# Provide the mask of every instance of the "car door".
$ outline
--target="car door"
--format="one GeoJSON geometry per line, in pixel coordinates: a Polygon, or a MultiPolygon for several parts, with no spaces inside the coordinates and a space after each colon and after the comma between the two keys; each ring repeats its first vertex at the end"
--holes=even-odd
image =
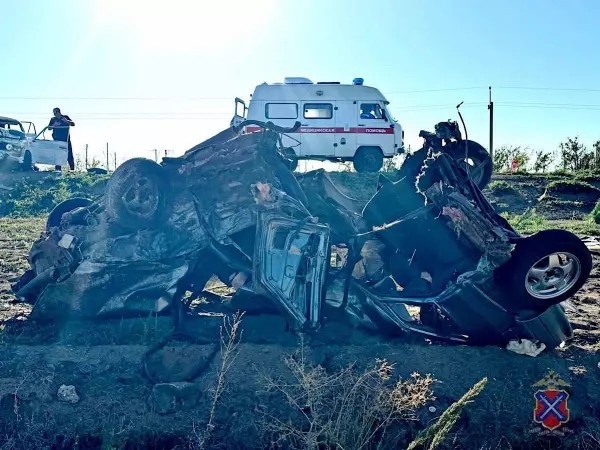
{"type": "Polygon", "coordinates": [[[30,142],[29,149],[32,155],[32,160],[34,164],[51,165],[63,165],[67,163],[68,150],[68,146],[67,142],[50,140],[45,138],[46,127],[30,142]]]}
{"type": "Polygon", "coordinates": [[[384,155],[394,155],[394,130],[392,124],[386,116],[384,106],[380,102],[372,101],[359,101],[357,113],[358,121],[358,125],[356,129],[357,141],[357,147],[378,147],[383,151],[384,155]]]}
{"type": "Polygon", "coordinates": [[[306,101],[303,104],[303,109],[301,119],[301,137],[300,156],[308,158],[312,156],[321,156],[330,157],[334,156],[335,125],[334,112],[335,102],[327,101],[320,102],[306,101]]]}
{"type": "Polygon", "coordinates": [[[67,163],[68,147],[67,142],[35,139],[30,144],[30,149],[32,156],[32,160],[34,164],[51,165],[63,165],[67,163]]]}
{"type": "Polygon", "coordinates": [[[356,150],[356,133],[352,132],[356,127],[356,114],[358,106],[355,101],[336,101],[335,118],[335,130],[336,128],[334,147],[336,157],[345,158],[349,158],[353,157],[356,150]]]}

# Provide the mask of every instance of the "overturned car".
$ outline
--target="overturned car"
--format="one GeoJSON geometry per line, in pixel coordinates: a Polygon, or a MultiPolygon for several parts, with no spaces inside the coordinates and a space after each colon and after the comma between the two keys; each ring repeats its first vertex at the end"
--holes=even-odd
{"type": "Polygon", "coordinates": [[[490,205],[480,191],[489,180],[491,162],[481,157],[481,146],[461,137],[457,122],[438,123],[434,133],[420,132],[425,142],[423,149],[408,157],[393,179],[380,174],[376,192],[366,204],[341,193],[322,169],[294,176],[281,145],[281,134],[290,131],[268,123],[257,123],[262,131],[239,135],[246,122],[223,132],[176,158],[164,158],[161,165],[146,159],[131,159],[114,171],[103,196],[94,200],[72,199],[58,205],[48,218],[46,233],[32,247],[29,258],[31,267],[13,287],[18,299],[34,304],[31,319],[98,318],[189,310],[190,299],[202,297],[208,281],[215,276],[234,290],[231,305],[266,304],[276,307],[293,330],[317,331],[326,317],[346,320],[360,327],[387,334],[412,332],[453,342],[474,343],[502,343],[514,339],[532,339],[554,348],[573,335],[561,303],[580,289],[591,272],[592,256],[580,238],[564,230],[547,230],[528,237],[520,236],[490,205]],[[478,164],[468,165],[474,153],[478,164]]]}

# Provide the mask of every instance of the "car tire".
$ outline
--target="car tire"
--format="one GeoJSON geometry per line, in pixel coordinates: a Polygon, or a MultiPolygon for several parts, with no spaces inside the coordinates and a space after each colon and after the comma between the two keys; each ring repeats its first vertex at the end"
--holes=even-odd
{"type": "Polygon", "coordinates": [[[357,150],[353,160],[353,165],[356,171],[360,173],[368,173],[377,172],[383,167],[383,155],[381,149],[374,147],[362,147],[357,150]]]}
{"type": "Polygon", "coordinates": [[[462,142],[458,151],[458,155],[454,156],[461,161],[463,168],[465,163],[468,164],[470,172],[480,167],[476,175],[471,176],[473,183],[482,191],[489,183],[491,179],[493,171],[493,162],[490,155],[486,149],[475,141],[468,140],[462,142]],[[465,142],[468,142],[467,154],[467,158],[465,158],[465,142]]]}
{"type": "Polygon", "coordinates": [[[89,206],[93,202],[89,199],[76,197],[64,201],[55,206],[48,216],[46,223],[46,231],[49,231],[51,228],[60,226],[61,220],[63,215],[76,209],[81,207],[85,207],[89,206]]]}
{"type": "Polygon", "coordinates": [[[22,166],[22,171],[25,172],[29,172],[33,171],[33,166],[32,155],[30,151],[26,150],[24,154],[24,156],[22,166]]]}
{"type": "Polygon", "coordinates": [[[106,211],[109,217],[123,227],[134,229],[157,228],[165,224],[172,210],[173,195],[170,182],[164,168],[155,162],[145,158],[133,158],[120,165],[113,173],[107,183],[105,198],[106,211]]]}
{"type": "Polygon", "coordinates": [[[499,274],[511,297],[519,302],[515,307],[538,310],[545,310],[554,304],[558,304],[569,298],[581,288],[589,276],[592,269],[592,255],[583,242],[575,235],[565,230],[545,230],[518,242],[510,260],[498,270],[499,274]]]}

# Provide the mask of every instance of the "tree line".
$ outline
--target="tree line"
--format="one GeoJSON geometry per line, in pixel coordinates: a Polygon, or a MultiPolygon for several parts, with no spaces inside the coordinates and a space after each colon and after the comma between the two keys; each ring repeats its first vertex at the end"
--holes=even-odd
{"type": "Polygon", "coordinates": [[[513,171],[513,161],[516,162],[517,170],[521,172],[545,173],[552,169],[565,172],[587,171],[600,172],[600,140],[596,141],[590,148],[580,141],[578,137],[570,138],[560,143],[556,151],[534,150],[529,147],[515,146],[502,146],[494,150],[493,162],[494,172],[498,173],[513,171]]]}

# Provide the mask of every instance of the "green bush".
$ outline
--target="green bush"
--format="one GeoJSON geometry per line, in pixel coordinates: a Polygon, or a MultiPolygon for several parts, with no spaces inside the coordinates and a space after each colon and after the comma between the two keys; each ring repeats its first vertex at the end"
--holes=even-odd
{"type": "Polygon", "coordinates": [[[512,167],[512,161],[516,160],[519,170],[522,171],[527,172],[527,168],[530,160],[529,147],[522,148],[521,146],[501,146],[494,151],[493,162],[493,169],[495,173],[510,172],[512,167]]]}
{"type": "Polygon", "coordinates": [[[600,193],[600,189],[585,181],[578,179],[580,180],[558,180],[550,182],[546,187],[546,193],[552,193],[554,192],[559,193],[570,194],[593,193],[600,193]]]}
{"type": "Polygon", "coordinates": [[[515,191],[514,187],[506,181],[501,180],[499,181],[494,181],[490,183],[489,182],[488,188],[492,193],[497,195],[502,194],[514,193],[515,191]]]}
{"type": "Polygon", "coordinates": [[[66,174],[60,177],[49,176],[42,178],[24,178],[22,182],[14,185],[9,193],[0,199],[0,217],[33,217],[47,214],[59,203],[69,198],[80,196],[91,198],[95,197],[102,192],[104,182],[107,180],[108,176],[96,175],[66,174]]]}
{"type": "Polygon", "coordinates": [[[511,215],[507,213],[503,213],[502,216],[519,232],[527,234],[532,234],[544,229],[547,227],[547,222],[545,218],[538,214],[535,209],[529,209],[520,215],[511,215]]]}
{"type": "Polygon", "coordinates": [[[593,222],[597,223],[595,224],[600,224],[600,201],[599,201],[593,210],[590,215],[593,222]]]}

